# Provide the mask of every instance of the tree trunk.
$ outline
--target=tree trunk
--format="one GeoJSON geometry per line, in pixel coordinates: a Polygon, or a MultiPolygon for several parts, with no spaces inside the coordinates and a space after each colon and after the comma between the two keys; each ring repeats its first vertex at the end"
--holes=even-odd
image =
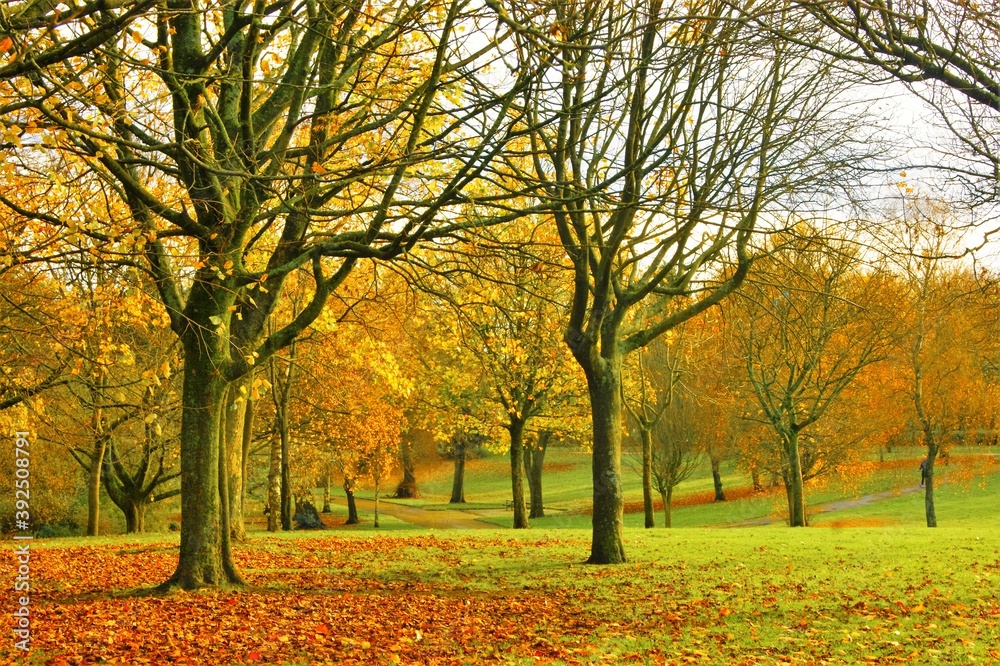
{"type": "Polygon", "coordinates": [[[379,519],[379,504],[380,484],[378,478],[376,478],[375,483],[374,506],[374,511],[373,528],[380,528],[379,519]]]}
{"type": "Polygon", "coordinates": [[[102,468],[107,446],[107,437],[98,431],[95,435],[95,441],[92,453],[88,481],[88,513],[87,536],[98,536],[99,532],[100,508],[100,495],[102,476],[102,468]]]}
{"type": "Polygon", "coordinates": [[[538,436],[535,446],[525,446],[524,455],[525,473],[528,479],[530,502],[530,509],[529,518],[544,518],[544,512],[542,486],[542,475],[545,455],[548,443],[551,437],[551,431],[541,431],[538,436]]]}
{"type": "Polygon", "coordinates": [[[465,435],[464,434],[454,438],[454,448],[455,464],[452,493],[450,503],[465,503],[464,488],[464,478],[466,451],[465,435]]]}
{"type": "Polygon", "coordinates": [[[525,502],[522,468],[524,453],[524,445],[523,436],[525,424],[523,420],[512,415],[509,420],[508,430],[510,437],[510,458],[513,510],[513,529],[529,529],[528,514],[525,502]]]}
{"type": "Polygon", "coordinates": [[[586,562],[593,564],[613,564],[626,562],[622,536],[624,502],[621,487],[621,435],[622,431],[621,412],[621,368],[619,359],[610,360],[600,359],[598,367],[591,367],[587,373],[588,385],[591,403],[593,428],[593,521],[592,546],[590,558],[586,562]]]}
{"type": "Polygon", "coordinates": [[[126,506],[124,513],[126,521],[126,533],[140,533],[144,531],[144,521],[146,506],[146,502],[132,500],[126,506]]]}
{"type": "Polygon", "coordinates": [[[642,481],[644,512],[644,524],[645,528],[653,528],[655,524],[654,517],[652,490],[652,439],[650,429],[640,425],[640,434],[642,446],[642,481]]]}
{"type": "Polygon", "coordinates": [[[279,429],[281,450],[280,479],[280,514],[281,530],[288,531],[292,529],[292,523],[293,509],[292,504],[289,453],[290,438],[288,425],[286,420],[279,429]]]}
{"type": "Polygon", "coordinates": [[[936,511],[934,501],[934,466],[938,453],[938,447],[933,443],[928,443],[927,454],[924,476],[925,486],[925,496],[924,501],[925,507],[926,521],[927,527],[937,527],[936,511]]]}
{"type": "Polygon", "coordinates": [[[106,371],[102,369],[99,373],[91,392],[94,406],[91,416],[91,427],[94,445],[91,455],[88,482],[88,513],[87,536],[97,536],[99,532],[100,508],[100,493],[102,478],[102,469],[109,439],[104,432],[103,411],[102,407],[106,382],[106,371]]]}
{"type": "Polygon", "coordinates": [[[403,473],[403,478],[395,490],[394,497],[401,499],[414,498],[418,497],[418,493],[415,475],[415,470],[413,458],[413,444],[408,436],[402,439],[400,447],[400,461],[403,473]]]}
{"type": "Polygon", "coordinates": [[[253,439],[253,428],[255,413],[255,406],[252,398],[248,397],[246,406],[242,437],[241,473],[239,501],[240,523],[245,535],[245,527],[244,522],[247,510],[248,474],[248,467],[250,451],[253,439]]]}
{"type": "Polygon", "coordinates": [[[248,383],[245,378],[230,385],[227,394],[224,416],[224,424],[223,459],[226,463],[227,485],[229,492],[228,508],[231,538],[236,541],[246,541],[246,535],[242,509],[242,496],[244,431],[247,408],[248,383]]]}
{"type": "Polygon", "coordinates": [[[330,501],[331,475],[329,469],[327,469],[324,475],[323,482],[324,483],[323,490],[323,504],[322,513],[331,513],[331,508],[330,501]]]}
{"type": "Polygon", "coordinates": [[[756,466],[751,469],[752,484],[754,492],[762,492],[763,488],[760,477],[760,472],[756,466]]]}
{"type": "Polygon", "coordinates": [[[672,500],[673,486],[670,486],[661,492],[661,496],[664,508],[664,528],[672,528],[672,500]]]}
{"type": "Polygon", "coordinates": [[[796,432],[792,432],[785,438],[784,447],[788,469],[788,476],[786,480],[789,508],[789,526],[794,527],[806,527],[802,470],[798,442],[798,436],[796,432]]]}
{"type": "Polygon", "coordinates": [[[359,521],[353,487],[353,481],[345,477],[344,485],[343,487],[346,494],[348,506],[348,518],[345,524],[350,525],[359,524],[359,521]]]}
{"type": "Polygon", "coordinates": [[[711,456],[710,458],[715,494],[714,502],[725,501],[725,496],[723,491],[723,487],[720,470],[720,461],[716,456],[711,456]]]}
{"type": "Polygon", "coordinates": [[[204,347],[206,343],[200,334],[190,334],[185,340],[185,361],[181,434],[181,506],[182,514],[179,562],[176,571],[164,586],[176,585],[184,589],[224,585],[228,583],[243,584],[233,563],[228,530],[228,507],[221,506],[225,488],[220,487],[220,481],[226,477],[220,467],[220,445],[223,420],[222,411],[227,391],[226,383],[219,375],[216,362],[204,347]]]}
{"type": "Polygon", "coordinates": [[[267,486],[267,531],[276,532],[279,527],[281,504],[280,488],[281,484],[281,445],[280,438],[272,438],[270,445],[269,468],[267,486]]]}

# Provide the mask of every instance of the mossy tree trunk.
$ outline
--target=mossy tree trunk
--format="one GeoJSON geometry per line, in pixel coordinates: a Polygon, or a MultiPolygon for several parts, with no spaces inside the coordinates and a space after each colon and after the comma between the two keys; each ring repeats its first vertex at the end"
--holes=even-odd
{"type": "Polygon", "coordinates": [[[789,523],[790,527],[805,527],[807,523],[805,511],[804,488],[802,465],[799,444],[798,432],[793,430],[783,433],[783,448],[785,456],[786,473],[784,477],[788,502],[789,523]]]}
{"type": "MultiPolygon", "coordinates": [[[[194,330],[184,336],[185,357],[181,435],[181,544],[177,569],[165,585],[189,589],[230,584],[243,584],[232,558],[228,514],[228,476],[225,472],[221,446],[223,438],[224,407],[229,386],[218,371],[220,350],[209,346],[217,336],[194,330]]],[[[229,303],[217,304],[213,293],[191,294],[190,299],[203,298],[205,307],[213,316],[220,307],[228,307],[229,303]]]]}
{"type": "Polygon", "coordinates": [[[622,423],[621,384],[621,360],[616,354],[610,359],[602,359],[584,370],[587,375],[593,423],[593,461],[592,465],[593,495],[592,544],[590,556],[586,562],[593,564],[613,564],[626,562],[622,535],[624,502],[621,484],[621,445],[622,423]]]}

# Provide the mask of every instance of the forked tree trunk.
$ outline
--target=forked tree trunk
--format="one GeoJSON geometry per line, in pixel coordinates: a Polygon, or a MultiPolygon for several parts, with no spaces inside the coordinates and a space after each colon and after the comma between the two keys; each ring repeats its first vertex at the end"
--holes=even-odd
{"type": "Polygon", "coordinates": [[[652,465],[653,461],[652,448],[652,438],[650,429],[640,425],[640,434],[642,446],[642,481],[644,512],[644,524],[645,528],[653,528],[655,524],[652,491],[652,465]]]}
{"type": "Polygon", "coordinates": [[[126,523],[126,533],[140,533],[144,531],[144,522],[146,506],[146,502],[141,502],[137,503],[133,501],[126,505],[124,512],[126,523]]]}
{"type": "Polygon", "coordinates": [[[624,502],[621,486],[621,444],[622,422],[621,385],[621,359],[601,359],[596,366],[585,368],[591,404],[593,428],[593,529],[591,554],[587,562],[593,564],[613,564],[626,562],[622,536],[624,502]]]}
{"type": "Polygon", "coordinates": [[[218,365],[208,353],[201,335],[191,334],[185,338],[185,362],[181,435],[181,536],[179,560],[176,572],[163,586],[177,586],[186,589],[242,583],[232,558],[228,520],[228,506],[223,506],[222,499],[228,494],[220,482],[228,477],[220,468],[221,457],[220,444],[227,385],[216,369],[218,365]]]}
{"type": "Polygon", "coordinates": [[[528,480],[530,501],[530,509],[529,518],[544,518],[544,512],[542,486],[542,475],[545,455],[548,443],[551,437],[551,431],[542,431],[538,436],[538,440],[534,446],[524,446],[524,460],[525,474],[528,480]]]}
{"type": "Polygon", "coordinates": [[[720,470],[720,460],[714,456],[710,457],[715,495],[714,501],[718,502],[726,500],[724,493],[720,470]]]}
{"type": "Polygon", "coordinates": [[[510,461],[513,508],[513,529],[529,529],[528,513],[525,501],[522,468],[524,453],[524,444],[523,437],[525,424],[523,419],[511,416],[507,427],[510,437],[510,461]]]}
{"type": "Polygon", "coordinates": [[[663,503],[664,521],[664,528],[672,528],[672,497],[673,487],[671,486],[667,488],[660,490],[661,498],[663,503]]]}
{"type": "Polygon", "coordinates": [[[464,488],[464,476],[466,457],[466,444],[464,435],[460,435],[454,439],[454,449],[455,463],[452,492],[451,496],[450,503],[465,503],[464,488]]]}

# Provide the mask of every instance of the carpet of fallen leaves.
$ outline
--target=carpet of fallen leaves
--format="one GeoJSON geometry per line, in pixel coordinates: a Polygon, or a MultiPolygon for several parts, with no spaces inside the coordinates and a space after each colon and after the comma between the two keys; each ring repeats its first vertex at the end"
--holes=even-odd
{"type": "MultiPolygon", "coordinates": [[[[258,537],[236,550],[237,563],[248,583],[245,589],[155,594],[147,590],[169,577],[176,563],[177,543],[49,547],[32,550],[32,650],[28,664],[455,664],[496,663],[805,664],[969,662],[1000,663],[1000,603],[992,586],[1000,572],[1000,557],[994,547],[964,536],[941,546],[955,556],[946,575],[909,580],[928,560],[923,558],[915,570],[867,537],[814,531],[810,545],[784,532],[767,532],[767,545],[747,545],[747,536],[695,530],[680,537],[645,534],[628,548],[642,553],[636,562],[614,567],[587,567],[578,563],[587,539],[542,537],[332,536],[288,539],[258,537]]],[[[13,663],[17,656],[10,645],[0,645],[0,663],[13,663]]],[[[0,564],[13,571],[14,558],[7,548],[0,564]]]]}
{"type": "MultiPolygon", "coordinates": [[[[321,663],[352,664],[401,663],[454,664],[516,656],[572,662],[589,653],[586,643],[601,619],[581,609],[568,594],[520,590],[511,593],[489,594],[411,580],[387,582],[355,575],[358,565],[380,555],[389,556],[403,548],[446,551],[480,546],[467,540],[410,537],[361,539],[264,540],[263,546],[237,549],[236,559],[249,587],[238,591],[152,593],[134,589],[154,586],[168,578],[176,564],[176,545],[158,544],[127,548],[83,547],[32,551],[32,599],[33,653],[49,664],[129,663],[134,664],[321,663]]],[[[0,651],[0,662],[6,663],[12,653],[0,651]]],[[[6,564],[13,566],[12,558],[5,552],[6,564]]]]}

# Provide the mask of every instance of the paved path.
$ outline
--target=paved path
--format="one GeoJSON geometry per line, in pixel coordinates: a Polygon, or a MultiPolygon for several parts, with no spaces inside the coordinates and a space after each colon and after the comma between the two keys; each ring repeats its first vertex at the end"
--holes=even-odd
{"type": "MultiPolygon", "coordinates": [[[[476,514],[467,511],[457,510],[430,510],[388,502],[380,501],[379,506],[380,515],[387,515],[415,525],[436,529],[468,529],[497,528],[497,526],[478,520],[476,514]]],[[[371,500],[357,498],[356,502],[357,508],[367,511],[373,511],[375,503],[371,500]]],[[[336,504],[342,506],[348,505],[345,497],[330,498],[336,504]]]]}
{"type": "MultiPolygon", "coordinates": [[[[893,498],[923,491],[923,487],[916,485],[899,489],[872,494],[853,499],[844,499],[806,508],[808,514],[824,513],[860,507],[893,498]]],[[[773,515],[721,526],[722,527],[738,527],[761,526],[787,522],[787,517],[783,515],[773,515]]]]}

